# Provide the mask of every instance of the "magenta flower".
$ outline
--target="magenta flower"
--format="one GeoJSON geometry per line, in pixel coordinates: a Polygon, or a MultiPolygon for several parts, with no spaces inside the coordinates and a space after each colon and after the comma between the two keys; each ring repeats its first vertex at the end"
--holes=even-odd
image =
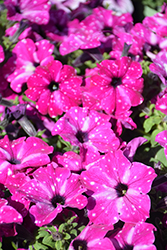
{"type": "Polygon", "coordinates": [[[73,24],[75,24],[75,28],[72,32],[72,29],[70,33],[68,36],[61,44],[59,48],[60,53],[61,55],[65,55],[79,49],[86,49],[95,48],[101,45],[100,39],[101,35],[98,28],[96,24],[96,18],[92,15],[88,16],[84,19],[84,20],[79,23],[77,19],[74,19],[72,23],[73,24]]]}
{"type": "Polygon", "coordinates": [[[165,130],[161,132],[156,135],[155,140],[156,141],[163,147],[164,147],[164,150],[166,158],[167,158],[167,130],[165,130]]]}
{"type": "Polygon", "coordinates": [[[15,21],[21,21],[22,19],[26,19],[32,22],[36,23],[40,25],[42,24],[46,24],[49,20],[49,14],[50,4],[48,0],[40,0],[36,1],[32,0],[5,0],[4,2],[8,10],[7,14],[7,18],[10,20],[15,21]]]}
{"type": "Polygon", "coordinates": [[[21,215],[12,207],[8,205],[6,204],[8,204],[7,200],[1,198],[0,201],[0,212],[1,210],[0,217],[0,224],[17,223],[21,223],[23,220],[21,215]]]}
{"type": "Polygon", "coordinates": [[[125,29],[123,28],[129,24],[132,24],[133,19],[130,13],[123,14],[119,16],[115,15],[115,12],[111,10],[103,8],[104,7],[98,7],[94,9],[92,15],[92,20],[94,16],[95,22],[95,24],[101,35],[100,37],[100,41],[102,42],[106,42],[109,38],[113,38],[116,30],[120,28],[121,28],[121,31],[125,29]]]}
{"type": "Polygon", "coordinates": [[[120,150],[112,153],[108,153],[101,159],[91,164],[90,168],[88,170],[81,173],[81,177],[83,178],[84,184],[87,189],[93,191],[92,195],[89,199],[87,209],[88,207],[88,216],[91,221],[97,224],[101,224],[101,223],[109,225],[116,223],[119,219],[125,222],[134,223],[141,221],[145,221],[149,216],[150,204],[150,200],[147,194],[150,190],[153,179],[156,177],[155,171],[151,168],[141,163],[136,162],[130,163],[120,150]]]}
{"type": "Polygon", "coordinates": [[[37,67],[36,72],[29,78],[27,84],[29,89],[25,91],[26,95],[32,100],[37,101],[36,106],[40,113],[41,113],[45,116],[48,112],[51,117],[55,117],[62,114],[64,112],[68,111],[71,107],[79,105],[81,102],[81,95],[80,86],[82,82],[82,78],[76,75],[76,71],[72,66],[66,65],[63,66],[61,62],[56,60],[52,62],[45,67],[37,67]]]}
{"type": "Polygon", "coordinates": [[[116,250],[128,249],[139,250],[156,250],[156,248],[153,244],[155,237],[153,232],[155,229],[155,227],[151,224],[146,223],[144,222],[140,222],[135,225],[133,224],[125,224],[122,229],[117,235],[113,237],[111,236],[110,238],[116,250]]]}
{"type": "Polygon", "coordinates": [[[4,53],[3,48],[0,44],[0,63],[4,61],[5,56],[4,53]]]}
{"type": "Polygon", "coordinates": [[[59,167],[55,163],[51,163],[45,168],[40,168],[36,170],[33,174],[34,179],[31,180],[23,185],[17,190],[22,193],[27,197],[33,202],[37,205],[33,205],[30,209],[30,213],[35,217],[35,222],[37,226],[41,226],[50,223],[57,215],[57,214],[61,212],[63,208],[67,207],[74,207],[80,209],[84,208],[87,203],[87,198],[81,194],[87,190],[81,185],[80,179],[79,181],[80,176],[76,174],[71,174],[70,170],[65,168],[59,167]]]}
{"type": "Polygon", "coordinates": [[[133,111],[125,111],[120,113],[116,113],[113,115],[111,115],[111,117],[110,121],[113,125],[113,129],[116,134],[116,135],[120,136],[122,133],[122,127],[124,127],[128,129],[131,129],[132,130],[137,128],[137,125],[135,124],[130,116],[132,112],[133,111]]]}
{"type": "Polygon", "coordinates": [[[26,168],[31,167],[36,167],[44,165],[50,162],[50,159],[48,155],[49,154],[53,152],[53,147],[44,142],[43,140],[36,137],[30,137],[25,140],[26,138],[25,137],[21,137],[18,139],[11,141],[13,142],[9,141],[9,139],[7,135],[2,139],[0,141],[0,169],[1,181],[5,178],[6,180],[6,174],[10,175],[14,171],[19,171],[26,168]]]}
{"type": "MultiPolygon", "coordinates": [[[[159,94],[159,96],[157,96],[156,104],[155,108],[158,110],[159,110],[166,115],[167,115],[167,88],[165,88],[164,91],[159,94]]],[[[166,83],[166,80],[165,81],[166,83]]]]}
{"type": "Polygon", "coordinates": [[[38,65],[42,65],[42,66],[46,65],[54,59],[51,55],[53,51],[54,47],[50,42],[46,40],[42,40],[38,42],[34,43],[31,39],[24,39],[21,41],[19,41],[12,51],[14,59],[15,59],[16,68],[13,73],[9,75],[7,79],[10,83],[10,87],[17,93],[21,92],[23,84],[27,81],[30,76],[34,73],[36,68],[38,65]]]}
{"type": "Polygon", "coordinates": [[[84,229],[71,243],[69,247],[69,250],[76,250],[80,249],[87,250],[102,250],[106,249],[109,250],[113,250],[115,249],[111,243],[111,241],[106,237],[105,236],[107,232],[108,231],[113,229],[113,227],[112,226],[108,227],[104,227],[106,226],[91,224],[93,225],[87,225],[84,229]]]}
{"type": "Polygon", "coordinates": [[[15,223],[17,223],[21,224],[23,221],[23,219],[20,213],[15,209],[13,207],[9,205],[7,200],[1,198],[0,201],[0,236],[0,241],[2,241],[2,236],[8,237],[13,236],[17,234],[15,227],[15,223]]]}
{"type": "Polygon", "coordinates": [[[167,75],[167,52],[163,50],[161,51],[156,55],[154,59],[152,59],[153,63],[149,65],[150,70],[154,73],[159,77],[163,84],[167,85],[167,79],[166,81],[167,75]]]}
{"type": "Polygon", "coordinates": [[[45,32],[46,36],[52,40],[57,41],[55,42],[60,42],[64,41],[67,37],[70,31],[69,30],[69,23],[71,23],[67,20],[69,19],[67,13],[61,9],[51,9],[50,12],[50,19],[47,25],[43,25],[42,28],[45,32]]]}
{"type": "Polygon", "coordinates": [[[68,141],[73,145],[78,146],[81,148],[95,149],[93,150],[96,151],[106,152],[110,150],[116,150],[119,146],[119,139],[115,135],[111,128],[111,123],[108,121],[110,117],[92,110],[90,111],[86,108],[76,107],[72,107],[64,116],[57,121],[52,131],[52,135],[59,134],[64,140],[68,141]]]}
{"type": "Polygon", "coordinates": [[[108,114],[112,114],[113,112],[122,113],[131,108],[131,106],[136,106],[142,103],[143,99],[141,94],[143,86],[143,79],[141,78],[142,70],[141,66],[138,62],[134,62],[128,57],[123,57],[119,60],[105,60],[101,62],[101,63],[97,65],[98,69],[98,74],[91,75],[90,81],[90,85],[88,88],[88,90],[83,93],[83,104],[88,107],[92,109],[103,109],[108,114]]]}

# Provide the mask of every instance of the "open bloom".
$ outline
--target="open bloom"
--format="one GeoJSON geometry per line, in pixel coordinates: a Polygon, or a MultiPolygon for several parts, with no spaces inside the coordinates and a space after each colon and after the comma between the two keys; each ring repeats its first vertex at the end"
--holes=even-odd
{"type": "Polygon", "coordinates": [[[119,219],[125,222],[136,223],[140,221],[145,221],[149,217],[150,203],[150,197],[146,194],[150,191],[151,185],[153,180],[156,176],[154,169],[145,165],[141,163],[135,162],[132,163],[128,161],[121,150],[112,153],[108,153],[102,158],[91,164],[87,171],[82,172],[81,176],[83,179],[85,187],[89,190],[93,191],[92,195],[89,199],[87,209],[88,207],[88,216],[91,221],[98,224],[99,223],[110,225],[117,222],[119,219]]]}
{"type": "Polygon", "coordinates": [[[156,135],[155,140],[156,141],[163,147],[164,147],[164,150],[166,158],[167,158],[167,130],[165,130],[161,132],[156,135]]]}
{"type": "Polygon", "coordinates": [[[23,219],[20,213],[15,209],[11,206],[9,205],[7,200],[1,198],[0,201],[0,236],[0,241],[2,241],[2,236],[7,236],[5,237],[13,236],[17,234],[15,226],[15,223],[20,223],[20,225],[23,221],[23,219]]]}
{"type": "Polygon", "coordinates": [[[82,82],[82,78],[76,75],[76,71],[72,66],[66,65],[63,66],[61,62],[57,60],[50,62],[46,67],[37,67],[35,72],[28,80],[27,84],[29,89],[25,92],[28,97],[34,101],[37,101],[36,106],[40,113],[44,114],[45,116],[48,112],[51,117],[55,117],[62,114],[64,112],[68,111],[71,107],[79,105],[81,102],[81,95],[80,86],[82,82]]]}
{"type": "Polygon", "coordinates": [[[72,107],[66,114],[57,121],[52,131],[53,135],[59,134],[64,140],[68,141],[72,144],[81,148],[85,148],[92,149],[96,151],[106,152],[110,150],[116,150],[119,146],[119,139],[115,135],[111,128],[111,123],[108,121],[110,117],[104,114],[102,114],[92,110],[91,111],[87,108],[76,107],[72,107]]]}
{"type": "Polygon", "coordinates": [[[36,170],[33,174],[34,179],[31,180],[23,185],[17,190],[22,193],[27,197],[33,202],[37,205],[33,205],[30,209],[30,213],[35,217],[35,221],[36,225],[41,226],[50,223],[57,215],[57,214],[61,212],[63,208],[67,207],[73,207],[81,209],[85,207],[87,203],[87,198],[81,194],[86,191],[79,180],[80,176],[76,174],[71,174],[70,170],[65,168],[59,167],[55,163],[51,163],[45,168],[40,168],[36,170]]]}
{"type": "Polygon", "coordinates": [[[140,222],[136,224],[131,224],[125,223],[125,224],[122,229],[117,235],[113,237],[111,236],[110,238],[116,250],[128,249],[139,250],[156,250],[156,248],[153,244],[155,237],[153,231],[154,229],[155,231],[155,227],[151,224],[143,222],[140,222]]]}
{"type": "Polygon", "coordinates": [[[99,225],[91,224],[93,225],[87,225],[84,229],[71,243],[69,247],[69,250],[76,250],[80,249],[87,250],[101,250],[105,249],[110,250],[114,250],[114,248],[110,241],[105,235],[106,234],[108,230],[112,230],[113,227],[112,226],[108,227],[99,225]]]}
{"type": "Polygon", "coordinates": [[[9,75],[7,79],[10,83],[10,87],[17,93],[21,92],[23,84],[25,84],[30,76],[34,73],[37,66],[41,65],[43,66],[47,64],[54,59],[51,55],[54,49],[54,45],[53,45],[47,40],[42,40],[35,43],[31,39],[27,38],[22,40],[17,43],[12,52],[13,53],[13,57],[12,57],[15,61],[16,67],[13,73],[9,75]]]}
{"type": "Polygon", "coordinates": [[[22,19],[26,19],[32,22],[36,23],[40,25],[42,24],[46,24],[49,20],[49,13],[50,5],[48,0],[40,0],[36,1],[32,0],[5,0],[4,2],[8,10],[7,14],[7,18],[10,20],[15,21],[21,21],[22,19]]]}
{"type": "Polygon", "coordinates": [[[143,79],[141,78],[142,72],[141,65],[137,62],[132,61],[130,57],[123,57],[118,60],[105,60],[101,62],[101,63],[97,65],[98,69],[97,74],[93,73],[90,77],[90,83],[88,87],[86,85],[83,95],[83,104],[88,107],[92,109],[102,109],[108,114],[112,114],[113,112],[122,113],[131,108],[131,106],[136,106],[142,103],[143,98],[141,94],[143,86],[143,79]]]}
{"type": "Polygon", "coordinates": [[[29,137],[25,141],[26,137],[21,137],[18,139],[11,141],[9,141],[9,139],[7,135],[2,139],[0,141],[0,171],[1,181],[6,179],[6,174],[10,175],[14,171],[20,171],[23,169],[30,167],[36,167],[44,165],[50,162],[50,159],[48,155],[49,154],[53,152],[53,147],[44,142],[43,140],[36,137],[29,137]]]}

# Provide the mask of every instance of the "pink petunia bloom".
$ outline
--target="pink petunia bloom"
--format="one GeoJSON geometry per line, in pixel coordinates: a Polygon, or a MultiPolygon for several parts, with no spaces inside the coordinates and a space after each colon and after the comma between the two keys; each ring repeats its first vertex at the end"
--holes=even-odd
{"type": "Polygon", "coordinates": [[[51,117],[55,117],[62,114],[64,112],[68,111],[71,107],[79,105],[81,102],[81,95],[80,86],[82,82],[82,78],[76,75],[76,70],[72,66],[66,65],[63,66],[61,62],[56,60],[57,61],[53,61],[45,67],[37,67],[35,72],[28,80],[27,84],[29,89],[24,92],[28,97],[34,101],[37,101],[36,106],[40,113],[44,114],[45,116],[48,112],[51,117]]]}
{"type": "Polygon", "coordinates": [[[166,115],[167,115],[167,88],[165,88],[164,91],[159,94],[159,96],[157,96],[156,104],[155,108],[158,110],[159,110],[166,115]]]}
{"type": "Polygon", "coordinates": [[[112,57],[110,58],[120,59],[121,56],[124,48],[125,43],[130,46],[130,48],[128,52],[128,56],[135,58],[135,61],[140,61],[143,56],[143,45],[144,43],[142,39],[129,33],[125,31],[121,31],[117,30],[116,35],[113,39],[112,42],[112,51],[108,54],[112,57]]]}
{"type": "Polygon", "coordinates": [[[92,17],[94,17],[96,24],[95,24],[101,35],[100,37],[100,41],[102,42],[106,42],[109,38],[113,38],[116,31],[120,29],[121,27],[121,30],[124,30],[124,27],[129,25],[131,24],[132,26],[132,21],[133,21],[132,17],[130,13],[126,13],[119,16],[115,15],[115,12],[111,10],[106,9],[102,7],[98,7],[93,10],[92,17]]]}
{"type": "Polygon", "coordinates": [[[44,142],[43,140],[36,137],[30,137],[26,139],[25,141],[26,137],[21,137],[18,139],[11,141],[9,141],[9,139],[7,135],[2,139],[0,141],[0,169],[1,181],[6,181],[6,179],[7,175],[11,175],[13,171],[19,171],[26,168],[31,167],[36,167],[44,165],[50,162],[50,159],[48,155],[49,154],[53,152],[53,147],[44,142]]]}
{"type": "Polygon", "coordinates": [[[155,227],[151,224],[143,222],[140,222],[135,225],[133,224],[127,224],[126,222],[122,229],[117,235],[113,237],[111,236],[110,238],[116,250],[128,249],[139,250],[156,250],[156,248],[153,244],[155,237],[153,232],[155,229],[155,227]]]}
{"type": "Polygon", "coordinates": [[[32,0],[5,0],[4,3],[8,9],[7,16],[8,19],[14,21],[21,21],[22,19],[26,19],[32,22],[36,23],[40,25],[42,24],[46,24],[49,20],[49,14],[50,4],[48,0],[40,0],[36,1],[32,0]]]}
{"type": "Polygon", "coordinates": [[[93,74],[90,79],[90,87],[89,85],[86,91],[86,86],[83,92],[83,105],[92,109],[103,110],[108,114],[112,114],[113,112],[120,113],[124,112],[129,109],[133,106],[137,106],[143,102],[143,98],[141,94],[143,87],[142,70],[141,65],[137,62],[132,61],[130,57],[123,57],[119,60],[105,60],[101,62],[101,63],[97,65],[98,69],[98,74],[93,74]]]}
{"type": "Polygon", "coordinates": [[[87,203],[87,198],[81,194],[87,190],[81,185],[80,176],[76,174],[71,174],[70,170],[65,168],[59,167],[54,163],[51,164],[47,164],[49,165],[45,168],[40,168],[36,170],[33,174],[34,179],[31,180],[22,185],[18,190],[36,204],[30,208],[30,212],[35,218],[35,222],[37,226],[41,226],[50,223],[57,215],[57,214],[61,212],[63,208],[67,207],[74,207],[80,209],[84,208],[87,203]]]}
{"type": "Polygon", "coordinates": [[[167,158],[167,130],[165,130],[161,132],[156,135],[155,140],[157,142],[163,147],[164,147],[164,150],[166,158],[167,158]]]}
{"type": "Polygon", "coordinates": [[[62,117],[57,121],[52,131],[52,135],[59,134],[64,140],[68,141],[73,145],[78,146],[81,148],[91,149],[97,151],[106,152],[110,150],[116,150],[119,146],[119,139],[115,135],[111,128],[111,124],[108,120],[111,118],[105,114],[101,114],[95,111],[91,110],[90,112],[88,108],[73,107],[62,117]]]}
{"type": "Polygon", "coordinates": [[[128,129],[131,129],[132,130],[137,128],[137,125],[135,124],[130,116],[132,112],[133,111],[126,111],[119,113],[114,113],[116,114],[112,115],[111,116],[110,122],[112,123],[114,132],[116,133],[116,135],[120,136],[122,133],[122,127],[124,127],[128,129]]]}
{"type": "Polygon", "coordinates": [[[156,56],[155,54],[153,60],[152,58],[153,63],[151,65],[150,63],[149,69],[158,76],[164,85],[167,85],[167,79],[166,81],[167,75],[167,52],[164,50],[160,51],[156,56]]]}
{"type": "Polygon", "coordinates": [[[84,170],[85,170],[89,163],[91,163],[99,159],[100,157],[100,153],[97,151],[92,150],[83,148],[80,151],[80,155],[79,155],[72,151],[65,152],[63,155],[58,155],[60,154],[55,155],[52,159],[52,161],[56,162],[59,166],[62,166],[67,168],[71,170],[72,172],[79,173],[84,170]]]}
{"type": "Polygon", "coordinates": [[[84,229],[71,243],[69,247],[69,250],[76,250],[80,249],[87,250],[102,250],[106,249],[109,250],[113,250],[115,249],[111,243],[111,241],[106,237],[105,236],[107,232],[108,231],[113,229],[113,226],[107,227],[99,225],[91,224],[93,225],[87,225],[84,229]]]}
{"type": "Polygon", "coordinates": [[[3,199],[0,199],[0,212],[1,210],[0,217],[0,241],[2,241],[2,236],[8,237],[13,236],[17,234],[15,227],[15,223],[19,223],[19,224],[23,222],[23,219],[20,213],[11,206],[9,205],[7,200],[3,199]]]}
{"type": "Polygon", "coordinates": [[[5,56],[4,53],[3,48],[0,44],[0,63],[4,61],[5,56]]]}
{"type": "Polygon", "coordinates": [[[81,174],[85,187],[89,190],[93,192],[92,196],[88,200],[88,216],[91,221],[97,224],[102,223],[108,225],[116,223],[119,219],[125,222],[134,223],[141,221],[145,221],[149,217],[150,203],[150,197],[146,194],[150,191],[152,182],[156,176],[155,172],[152,168],[145,165],[141,163],[135,162],[131,163],[123,154],[124,153],[120,150],[112,153],[108,153],[103,157],[97,161],[91,164],[87,171],[82,172],[81,174]]]}
{"type": "Polygon", "coordinates": [[[66,12],[61,9],[55,10],[56,9],[51,9],[50,12],[50,19],[47,25],[43,25],[42,28],[45,33],[47,37],[57,42],[63,42],[67,37],[70,32],[70,25],[69,24],[73,22],[69,22],[69,18],[66,12]]]}
{"type": "Polygon", "coordinates": [[[72,29],[69,35],[68,33],[68,37],[60,44],[59,50],[61,55],[65,55],[79,49],[86,49],[95,48],[101,45],[100,39],[101,35],[98,28],[96,24],[96,18],[92,15],[88,16],[84,19],[84,20],[80,22],[76,19],[73,20],[74,25],[75,23],[75,28],[73,32],[72,29]]]}
{"type": "Polygon", "coordinates": [[[42,40],[35,43],[30,39],[24,39],[21,41],[19,41],[12,51],[13,55],[13,57],[15,60],[16,68],[13,73],[9,75],[7,79],[10,83],[10,87],[17,93],[21,92],[23,84],[27,82],[28,78],[35,72],[36,67],[40,65],[43,66],[54,60],[53,56],[51,56],[52,52],[53,52],[54,46],[50,42],[46,40],[42,40]]]}

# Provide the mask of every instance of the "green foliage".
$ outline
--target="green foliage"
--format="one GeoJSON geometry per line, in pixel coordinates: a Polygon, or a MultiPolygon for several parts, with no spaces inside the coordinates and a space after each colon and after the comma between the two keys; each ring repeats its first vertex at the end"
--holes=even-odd
{"type": "MultiPolygon", "coordinates": [[[[35,241],[31,244],[29,248],[32,249],[38,250],[42,249],[47,250],[53,249],[51,250],[67,250],[72,240],[83,230],[84,226],[77,228],[78,227],[78,223],[74,221],[76,219],[76,215],[72,217],[67,219],[66,218],[64,223],[61,223],[57,230],[57,226],[51,225],[44,226],[39,228],[36,235],[35,241]]],[[[54,224],[59,224],[59,222],[54,220],[54,224]]]]}
{"type": "Polygon", "coordinates": [[[151,144],[153,148],[156,144],[157,146],[157,142],[155,142],[155,139],[156,135],[162,131],[167,129],[167,125],[165,121],[164,123],[165,114],[162,113],[162,112],[155,109],[155,104],[149,104],[149,106],[140,113],[139,117],[141,117],[145,116],[145,119],[143,125],[144,130],[145,134],[144,136],[151,144]]]}

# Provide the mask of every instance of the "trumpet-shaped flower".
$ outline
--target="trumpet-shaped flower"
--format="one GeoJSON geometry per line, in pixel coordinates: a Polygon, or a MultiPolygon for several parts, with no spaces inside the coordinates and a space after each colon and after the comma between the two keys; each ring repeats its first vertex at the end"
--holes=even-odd
{"type": "Polygon", "coordinates": [[[156,177],[155,171],[151,168],[141,163],[136,162],[130,163],[127,159],[123,154],[122,151],[118,151],[106,154],[103,158],[91,164],[90,168],[80,174],[83,179],[85,187],[93,192],[92,196],[89,198],[88,205],[88,216],[91,221],[98,224],[101,223],[110,225],[117,222],[119,219],[125,222],[134,223],[141,221],[145,221],[149,217],[150,203],[150,199],[147,194],[150,190],[153,179],[156,177]]]}
{"type": "Polygon", "coordinates": [[[37,101],[36,106],[40,113],[44,114],[45,116],[48,112],[51,117],[55,117],[62,114],[63,112],[67,112],[71,107],[79,105],[81,102],[81,95],[80,86],[82,82],[82,78],[76,75],[76,71],[72,66],[66,65],[63,66],[61,62],[56,60],[52,62],[45,67],[37,67],[35,74],[32,75],[27,82],[28,88],[25,93],[31,100],[37,101]]]}
{"type": "Polygon", "coordinates": [[[35,222],[37,226],[41,226],[50,223],[57,215],[57,214],[61,212],[63,208],[67,207],[74,207],[80,209],[84,208],[87,203],[87,198],[81,194],[87,190],[82,186],[80,180],[80,176],[76,174],[71,174],[70,170],[66,168],[58,167],[56,163],[52,163],[45,168],[40,168],[36,170],[33,174],[34,179],[31,180],[23,185],[17,190],[22,193],[32,201],[32,202],[37,203],[30,208],[30,212],[35,218],[35,222]]]}
{"type": "Polygon", "coordinates": [[[72,144],[81,148],[95,149],[93,150],[96,151],[106,152],[110,150],[116,150],[119,146],[119,139],[115,135],[111,128],[111,124],[109,121],[110,117],[92,110],[90,112],[88,108],[72,107],[64,116],[57,121],[52,131],[53,135],[59,134],[64,140],[68,141],[72,144]]]}

